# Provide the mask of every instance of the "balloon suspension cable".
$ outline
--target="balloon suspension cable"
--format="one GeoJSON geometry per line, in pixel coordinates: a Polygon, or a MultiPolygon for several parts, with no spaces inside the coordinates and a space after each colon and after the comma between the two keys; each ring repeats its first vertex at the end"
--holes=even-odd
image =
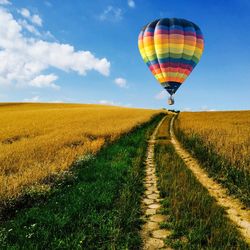
{"type": "Polygon", "coordinates": [[[174,99],[172,95],[171,94],[168,100],[168,104],[170,105],[173,105],[174,103],[174,99]]]}

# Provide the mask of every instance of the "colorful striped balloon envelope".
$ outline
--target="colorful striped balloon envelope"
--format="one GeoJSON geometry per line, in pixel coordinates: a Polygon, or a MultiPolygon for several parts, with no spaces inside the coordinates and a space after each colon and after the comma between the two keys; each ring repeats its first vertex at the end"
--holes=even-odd
{"type": "Polygon", "coordinates": [[[154,76],[167,91],[172,96],[189,75],[199,61],[203,51],[204,45],[204,41],[202,33],[199,27],[195,24],[185,19],[169,18],[165,18],[163,19],[155,20],[144,27],[139,34],[138,43],[140,54],[154,76]]]}

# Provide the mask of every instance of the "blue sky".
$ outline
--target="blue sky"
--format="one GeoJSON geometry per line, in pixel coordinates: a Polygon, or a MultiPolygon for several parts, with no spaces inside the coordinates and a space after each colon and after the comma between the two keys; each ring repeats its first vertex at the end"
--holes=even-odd
{"type": "Polygon", "coordinates": [[[20,1],[0,0],[0,102],[15,101],[67,102],[82,103],[107,103],[117,105],[148,108],[160,108],[164,107],[185,110],[231,110],[250,109],[250,14],[250,2],[246,0],[212,0],[208,1],[182,0],[178,1],[158,0],[94,0],[90,1],[84,0],[67,1],[63,0],[24,0],[20,1]],[[194,22],[200,26],[205,38],[205,47],[203,55],[199,63],[191,74],[175,95],[176,104],[170,107],[166,103],[167,98],[162,89],[141,59],[137,45],[137,40],[140,29],[149,22],[160,17],[175,17],[184,18],[194,22]]]}

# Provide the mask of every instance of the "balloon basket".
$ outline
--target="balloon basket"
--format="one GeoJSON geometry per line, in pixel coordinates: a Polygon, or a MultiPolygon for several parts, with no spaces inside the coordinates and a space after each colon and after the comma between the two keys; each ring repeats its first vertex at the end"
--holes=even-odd
{"type": "Polygon", "coordinates": [[[169,105],[173,105],[174,104],[174,100],[172,96],[170,98],[169,96],[168,103],[169,105]]]}

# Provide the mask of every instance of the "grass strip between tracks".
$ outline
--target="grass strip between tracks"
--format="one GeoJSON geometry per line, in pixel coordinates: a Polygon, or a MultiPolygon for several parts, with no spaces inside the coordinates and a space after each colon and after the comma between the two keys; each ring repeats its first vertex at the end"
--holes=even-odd
{"type": "Polygon", "coordinates": [[[167,221],[160,226],[169,229],[174,233],[167,239],[167,243],[176,249],[248,249],[247,243],[243,241],[237,230],[225,216],[224,209],[218,206],[213,198],[209,194],[207,190],[202,186],[187,167],[181,158],[179,157],[170,141],[169,124],[166,120],[158,134],[158,140],[156,144],[155,151],[157,174],[159,179],[158,183],[161,196],[163,199],[162,204],[163,208],[162,212],[168,217],[167,221]]]}
{"type": "Polygon", "coordinates": [[[229,190],[230,194],[232,194],[239,198],[249,209],[250,207],[250,176],[249,172],[245,171],[234,166],[225,158],[216,153],[212,146],[207,146],[197,133],[189,136],[184,133],[178,126],[178,119],[176,119],[175,124],[175,134],[178,139],[182,144],[200,163],[213,178],[229,190]]]}
{"type": "Polygon", "coordinates": [[[128,134],[123,136],[115,142],[105,147],[94,157],[79,163],[72,168],[73,177],[65,180],[61,183],[55,185],[53,192],[47,198],[35,203],[32,207],[22,209],[10,220],[4,222],[0,227],[0,243],[1,249],[138,249],[141,243],[139,232],[140,226],[140,198],[143,191],[143,182],[144,170],[143,163],[146,151],[147,143],[147,139],[163,115],[159,115],[154,117],[151,121],[136,128],[128,134]]]}

